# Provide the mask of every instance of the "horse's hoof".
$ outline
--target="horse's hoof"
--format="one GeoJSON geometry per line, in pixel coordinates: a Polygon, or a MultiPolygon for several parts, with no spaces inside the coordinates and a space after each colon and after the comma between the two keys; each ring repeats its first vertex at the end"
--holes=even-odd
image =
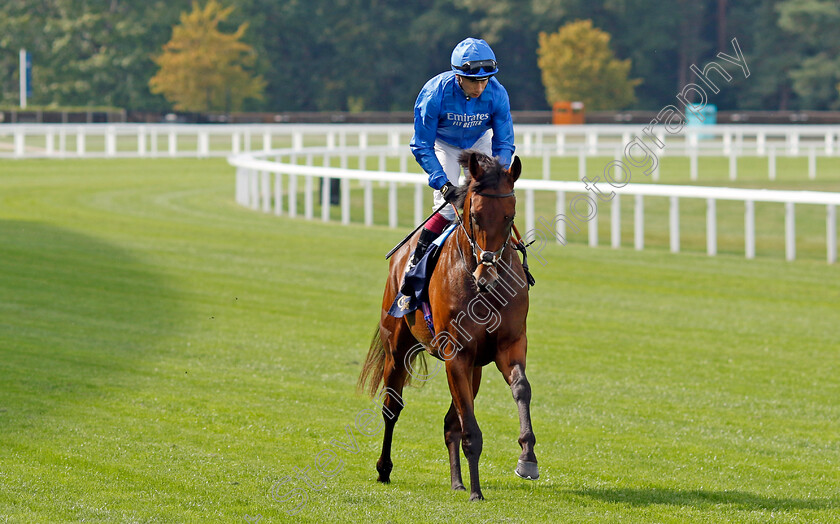
{"type": "Polygon", "coordinates": [[[517,466],[515,470],[515,474],[521,478],[529,480],[537,480],[539,477],[538,463],[534,462],[528,462],[519,460],[517,466]]]}
{"type": "Polygon", "coordinates": [[[386,484],[390,483],[390,474],[394,465],[389,461],[384,463],[381,459],[376,462],[376,469],[378,473],[377,481],[386,484]]]}
{"type": "Polygon", "coordinates": [[[483,495],[479,492],[477,493],[472,493],[470,497],[470,501],[472,502],[477,501],[483,501],[484,499],[483,495]]]}
{"type": "Polygon", "coordinates": [[[462,484],[454,484],[456,485],[452,485],[452,490],[457,491],[466,491],[465,486],[462,484]]]}

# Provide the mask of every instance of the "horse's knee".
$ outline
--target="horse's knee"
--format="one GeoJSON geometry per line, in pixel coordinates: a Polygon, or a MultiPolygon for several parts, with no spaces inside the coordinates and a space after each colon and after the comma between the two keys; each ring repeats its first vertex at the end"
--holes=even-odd
{"type": "Polygon", "coordinates": [[[530,384],[523,371],[516,370],[520,372],[515,372],[512,380],[510,386],[514,400],[517,402],[522,402],[529,403],[531,399],[531,389],[530,384]]]}
{"type": "Polygon", "coordinates": [[[533,447],[535,445],[536,439],[533,431],[529,431],[519,436],[518,442],[523,449],[527,446],[533,447]]]}
{"type": "Polygon", "coordinates": [[[461,438],[461,429],[459,424],[457,418],[454,419],[448,415],[444,419],[444,438],[447,445],[460,440],[461,438]]]}
{"type": "Polygon", "coordinates": [[[462,435],[462,445],[465,455],[468,459],[473,456],[477,457],[481,454],[483,446],[483,439],[482,434],[477,425],[468,431],[465,431],[462,435]]]}
{"type": "Polygon", "coordinates": [[[461,441],[461,434],[460,430],[451,430],[445,427],[444,434],[445,445],[449,446],[454,443],[457,443],[461,441]]]}

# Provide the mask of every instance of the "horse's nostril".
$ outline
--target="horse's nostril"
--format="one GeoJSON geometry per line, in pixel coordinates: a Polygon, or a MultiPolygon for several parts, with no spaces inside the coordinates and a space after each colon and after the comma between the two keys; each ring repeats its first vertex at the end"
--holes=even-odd
{"type": "Polygon", "coordinates": [[[495,279],[489,280],[481,276],[476,282],[478,289],[480,293],[487,293],[492,291],[495,287],[497,283],[495,279]]]}

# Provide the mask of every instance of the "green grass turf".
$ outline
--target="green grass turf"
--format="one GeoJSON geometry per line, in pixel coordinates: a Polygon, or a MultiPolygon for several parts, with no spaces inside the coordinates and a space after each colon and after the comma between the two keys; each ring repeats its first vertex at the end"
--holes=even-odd
{"type": "Polygon", "coordinates": [[[538,282],[531,294],[529,374],[541,480],[531,483],[515,477],[518,423],[511,395],[495,368],[486,368],[476,411],[485,438],[481,467],[485,503],[468,503],[466,493],[450,491],[441,423],[450,398],[443,376],[404,393],[408,404],[395,430],[393,483],[384,487],[373,480],[382,435],[357,435],[357,454],[331,446],[371,403],[353,390],[378,315],[387,265],[381,256],[407,232],[410,218],[397,230],[290,220],[241,208],[233,202],[233,170],[218,158],[213,160],[0,161],[0,520],[12,522],[243,522],[247,515],[268,523],[292,520],[285,512],[292,504],[271,498],[272,484],[308,466],[315,482],[314,459],[322,449],[336,449],[343,468],[318,491],[307,488],[308,502],[294,518],[308,522],[768,522],[840,522],[840,358],[837,337],[840,314],[840,269],[815,257],[788,263],[773,255],[747,261],[737,254],[710,258],[693,252],[671,255],[664,244],[645,250],[550,246],[544,265],[531,261],[538,282]]]}

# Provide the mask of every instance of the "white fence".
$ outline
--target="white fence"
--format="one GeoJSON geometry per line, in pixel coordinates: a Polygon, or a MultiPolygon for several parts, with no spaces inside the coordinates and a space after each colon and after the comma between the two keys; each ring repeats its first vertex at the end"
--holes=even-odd
{"type": "MultiPolygon", "coordinates": [[[[236,168],[236,201],[242,205],[267,212],[294,217],[300,214],[297,206],[299,177],[303,177],[303,217],[312,220],[314,209],[314,177],[324,177],[325,188],[333,178],[341,181],[340,199],[341,223],[350,224],[350,180],[362,181],[364,197],[364,224],[373,224],[373,181],[388,184],[388,226],[397,227],[397,191],[400,184],[414,185],[414,222],[419,223],[427,210],[422,203],[427,181],[426,175],[384,171],[385,157],[403,155],[405,147],[336,148],[290,149],[260,154],[243,154],[230,157],[228,162],[236,168]],[[313,160],[316,155],[338,155],[345,158],[350,155],[378,156],[381,161],[379,171],[315,166],[313,160]],[[305,158],[305,166],[297,163],[300,158],[305,158]],[[276,157],[277,161],[265,160],[266,156],[276,157]],[[285,157],[290,158],[286,163],[278,160],[285,157]]],[[[755,258],[755,202],[783,203],[785,207],[785,251],[787,260],[795,260],[796,254],[795,205],[824,205],[826,210],[826,260],[835,264],[837,257],[836,205],[840,204],[840,193],[801,191],[783,191],[649,184],[628,184],[620,188],[610,188],[616,195],[609,201],[610,215],[610,246],[617,249],[621,244],[621,203],[627,198],[634,197],[634,245],[637,250],[644,249],[644,196],[667,197],[669,201],[669,226],[670,248],[672,252],[680,252],[680,199],[706,199],[706,252],[712,256],[717,254],[717,200],[744,201],[744,241],[746,259],[755,258]]],[[[565,243],[567,225],[577,228],[582,222],[587,222],[589,246],[599,246],[597,198],[591,195],[583,182],[524,179],[517,181],[517,188],[524,193],[525,237],[543,241],[554,236],[557,242],[565,243]],[[550,219],[535,216],[535,195],[537,191],[554,193],[557,213],[550,219]],[[575,202],[589,202],[590,210],[584,215],[575,209],[575,202]],[[567,207],[566,193],[584,194],[584,199],[571,198],[567,207]]],[[[321,220],[330,221],[329,191],[321,191],[321,220]]]]}
{"type": "MultiPolygon", "coordinates": [[[[399,146],[407,143],[412,133],[410,124],[275,124],[271,125],[173,124],[0,124],[0,158],[19,158],[222,157],[243,152],[269,151],[280,148],[300,149],[312,146],[339,148],[352,145],[362,148],[377,145],[399,146]]],[[[817,178],[817,158],[837,156],[840,152],[840,125],[724,125],[684,128],[678,133],[670,133],[665,126],[644,127],[639,125],[516,125],[517,154],[524,156],[541,156],[543,160],[543,179],[550,179],[550,159],[555,156],[577,156],[579,179],[586,173],[586,159],[598,156],[621,156],[624,147],[638,137],[647,141],[658,140],[662,147],[654,150],[658,156],[681,156],[690,158],[690,179],[698,180],[698,158],[704,156],[729,157],[729,179],[737,179],[739,159],[746,157],[767,158],[769,180],[776,178],[776,158],[780,156],[807,157],[809,178],[817,178]]],[[[655,169],[651,178],[659,181],[659,170],[655,169]]]]}
{"type": "Polygon", "coordinates": [[[328,146],[345,146],[349,137],[357,138],[359,146],[365,146],[364,137],[370,133],[385,133],[399,144],[401,131],[410,132],[405,126],[299,125],[149,124],[0,124],[0,158],[56,158],[187,157],[199,158],[220,157],[251,151],[267,151],[277,148],[278,141],[285,146],[299,149],[304,147],[306,137],[327,137],[328,146]]]}
{"type": "MultiPolygon", "coordinates": [[[[195,125],[165,124],[1,124],[0,129],[0,158],[206,157],[235,155],[229,162],[237,166],[237,202],[282,214],[285,176],[288,215],[297,216],[298,177],[303,175],[304,217],[313,218],[313,176],[341,179],[341,221],[350,222],[349,180],[364,180],[364,223],[373,223],[372,182],[388,184],[389,225],[397,227],[397,187],[400,182],[414,184],[414,219],[418,223],[425,214],[422,203],[426,176],[406,174],[410,154],[406,145],[413,131],[410,124],[357,124],[195,125]],[[379,157],[379,171],[346,170],[348,156],[363,158],[379,157]],[[340,157],[341,168],[314,167],[313,157],[340,157]],[[399,172],[386,172],[386,157],[399,157],[399,172]],[[289,163],[271,162],[258,158],[281,155],[296,157],[289,163]],[[305,158],[308,165],[298,165],[298,158],[305,158]]],[[[658,158],[665,156],[688,156],[691,180],[698,179],[698,157],[707,156],[729,157],[729,179],[736,179],[739,159],[751,156],[767,158],[768,179],[775,180],[777,156],[808,157],[808,175],[813,180],[817,175],[817,158],[840,156],[840,125],[725,125],[683,128],[674,134],[666,126],[608,125],[553,126],[549,125],[516,125],[517,155],[543,157],[542,180],[521,180],[517,185],[525,191],[526,231],[541,232],[535,227],[534,196],[536,191],[555,193],[558,214],[553,219],[557,241],[565,240],[566,193],[587,194],[583,183],[551,181],[551,159],[556,156],[576,156],[580,180],[586,175],[587,158],[608,156],[621,160],[629,143],[645,139],[649,145],[658,141],[661,147],[650,146],[658,158]]],[[[745,252],[748,259],[755,256],[755,202],[784,202],[786,259],[795,259],[795,204],[826,205],[826,243],[828,263],[836,262],[836,206],[840,201],[837,193],[822,193],[635,184],[615,190],[616,195],[610,202],[611,246],[620,246],[620,206],[625,196],[635,198],[634,244],[638,250],[644,247],[644,196],[669,197],[670,250],[680,250],[679,199],[700,198],[707,200],[707,251],[711,256],[717,253],[716,201],[725,199],[745,202],[745,252]]],[[[588,221],[589,245],[598,245],[597,212],[588,221]]],[[[329,220],[329,205],[322,205],[322,219],[329,220]]],[[[653,180],[659,180],[659,167],[651,172],[653,180]]]]}

